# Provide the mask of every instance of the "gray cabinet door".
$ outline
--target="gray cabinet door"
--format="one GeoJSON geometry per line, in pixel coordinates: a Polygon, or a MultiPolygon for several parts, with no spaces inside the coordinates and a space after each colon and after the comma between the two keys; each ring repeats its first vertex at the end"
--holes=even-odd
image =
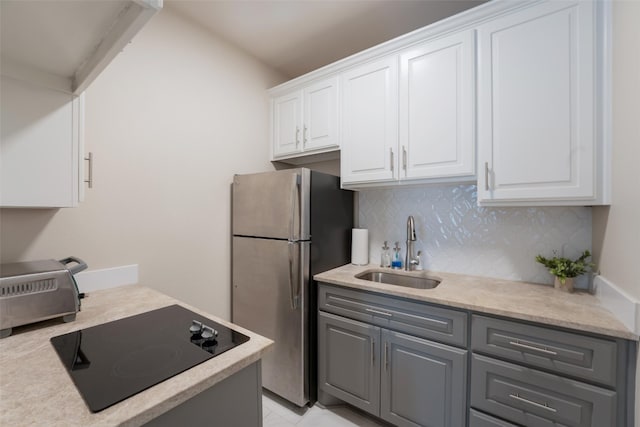
{"type": "Polygon", "coordinates": [[[616,392],[505,362],[474,354],[472,358],[471,377],[471,406],[515,423],[530,427],[554,426],[579,427],[592,427],[617,426],[616,405],[617,396],[616,392]]]}
{"type": "Polygon", "coordinates": [[[319,312],[318,327],[318,383],[320,389],[350,404],[375,415],[379,415],[380,369],[380,328],[327,313],[319,312]]]}
{"type": "Polygon", "coordinates": [[[384,329],[382,331],[381,417],[397,426],[452,427],[465,427],[466,415],[467,351],[384,329]]]}

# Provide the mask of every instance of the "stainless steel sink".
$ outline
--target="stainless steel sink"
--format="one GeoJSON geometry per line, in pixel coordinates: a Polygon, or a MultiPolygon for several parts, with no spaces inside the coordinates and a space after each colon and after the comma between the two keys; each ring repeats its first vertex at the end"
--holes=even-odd
{"type": "Polygon", "coordinates": [[[383,271],[370,270],[356,275],[356,278],[375,282],[420,289],[432,289],[436,287],[440,284],[441,280],[423,275],[410,274],[406,274],[383,271]]]}

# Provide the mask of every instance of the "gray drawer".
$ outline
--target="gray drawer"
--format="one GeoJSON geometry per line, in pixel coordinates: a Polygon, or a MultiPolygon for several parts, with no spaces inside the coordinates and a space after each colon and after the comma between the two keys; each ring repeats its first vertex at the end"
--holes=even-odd
{"type": "Polygon", "coordinates": [[[546,369],[614,387],[616,383],[617,345],[615,341],[607,340],[509,321],[474,315],[472,315],[472,334],[471,343],[473,351],[484,353],[546,369]]]}
{"type": "Polygon", "coordinates": [[[615,392],[509,363],[474,354],[472,359],[471,394],[471,406],[515,423],[531,427],[558,425],[570,427],[593,427],[616,426],[616,402],[617,396],[615,392]]]}
{"type": "Polygon", "coordinates": [[[498,419],[480,412],[470,409],[469,427],[518,427],[517,425],[498,419]]]}
{"type": "Polygon", "coordinates": [[[321,310],[412,335],[445,343],[465,347],[467,346],[467,312],[460,311],[433,306],[428,304],[374,294],[368,292],[328,285],[321,283],[319,287],[319,297],[318,306],[321,310]]]}

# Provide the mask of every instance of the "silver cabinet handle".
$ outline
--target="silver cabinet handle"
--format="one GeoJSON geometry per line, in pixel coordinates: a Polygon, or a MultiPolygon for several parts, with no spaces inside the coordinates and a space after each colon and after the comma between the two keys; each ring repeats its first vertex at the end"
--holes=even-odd
{"type": "Polygon", "coordinates": [[[390,313],[376,310],[368,308],[365,308],[365,311],[372,313],[390,317],[394,316],[390,313]]]}
{"type": "Polygon", "coordinates": [[[308,126],[304,125],[303,130],[303,144],[306,144],[307,142],[307,127],[308,126]]]}
{"type": "Polygon", "coordinates": [[[375,365],[375,343],[373,339],[371,341],[371,364],[374,365],[375,365]]]}
{"type": "Polygon", "coordinates": [[[404,145],[402,149],[403,151],[403,168],[405,171],[406,173],[407,169],[407,151],[405,146],[404,145]]]}
{"type": "Polygon", "coordinates": [[[299,143],[299,135],[300,131],[299,127],[296,127],[296,135],[295,139],[296,147],[299,143]]]}
{"type": "Polygon", "coordinates": [[[88,184],[88,188],[91,189],[93,186],[93,157],[92,152],[89,152],[87,157],[84,158],[85,161],[88,161],[88,176],[86,180],[83,182],[88,184]]]}
{"type": "Polygon", "coordinates": [[[554,413],[558,412],[556,411],[558,410],[550,406],[545,402],[544,404],[538,403],[525,398],[520,397],[518,393],[514,394],[509,394],[509,397],[515,400],[543,409],[554,413]]]}
{"type": "Polygon", "coordinates": [[[385,371],[389,370],[388,369],[389,362],[388,347],[388,342],[385,341],[384,348],[384,361],[385,371]]]}
{"type": "Polygon", "coordinates": [[[394,169],[394,155],[393,150],[394,149],[390,148],[390,169],[393,173],[394,169]]]}
{"type": "Polygon", "coordinates": [[[489,191],[490,190],[489,181],[489,171],[488,162],[485,162],[485,191],[489,191]]]}
{"type": "Polygon", "coordinates": [[[547,347],[538,347],[533,345],[525,344],[521,343],[518,339],[514,341],[509,341],[510,345],[518,347],[527,349],[528,350],[532,350],[540,352],[551,355],[557,355],[557,352],[550,350],[547,349],[547,347]]]}

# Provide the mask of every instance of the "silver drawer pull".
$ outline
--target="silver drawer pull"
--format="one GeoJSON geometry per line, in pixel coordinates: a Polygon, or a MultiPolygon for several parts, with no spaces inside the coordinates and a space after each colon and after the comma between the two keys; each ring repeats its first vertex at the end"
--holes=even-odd
{"type": "Polygon", "coordinates": [[[365,311],[372,313],[381,315],[389,317],[392,317],[393,315],[391,313],[385,312],[380,311],[368,308],[366,308],[365,311]]]}
{"type": "Polygon", "coordinates": [[[515,341],[509,341],[510,345],[518,347],[536,351],[551,355],[557,355],[557,352],[549,350],[545,347],[542,347],[542,348],[534,346],[521,343],[517,340],[515,341]]]}
{"type": "Polygon", "coordinates": [[[546,403],[542,404],[520,397],[517,393],[515,394],[509,394],[509,397],[516,400],[523,402],[548,411],[555,413],[558,411],[554,408],[550,406],[546,403]]]}

